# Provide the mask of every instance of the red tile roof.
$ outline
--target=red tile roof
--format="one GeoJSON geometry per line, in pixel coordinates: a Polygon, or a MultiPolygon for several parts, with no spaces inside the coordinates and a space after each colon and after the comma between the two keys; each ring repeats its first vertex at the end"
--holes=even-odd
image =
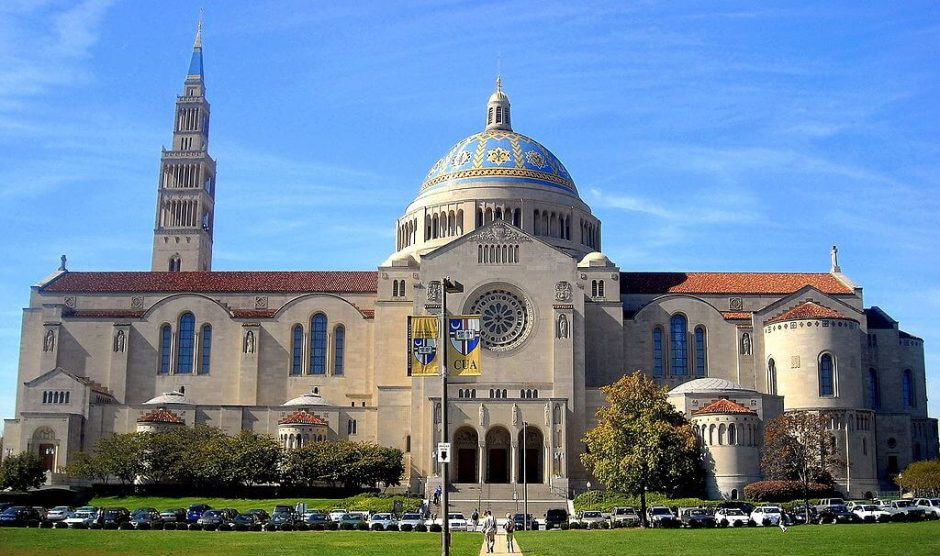
{"type": "Polygon", "coordinates": [[[287,416],[279,421],[279,425],[291,425],[295,424],[314,425],[328,425],[325,421],[315,415],[304,410],[299,410],[287,416]]]}
{"type": "Polygon", "coordinates": [[[137,420],[138,423],[160,423],[185,424],[184,420],[169,410],[159,408],[142,415],[137,420]]]}
{"type": "Polygon", "coordinates": [[[747,294],[788,294],[796,292],[806,286],[811,286],[826,294],[850,294],[854,291],[830,273],[772,273],[752,272],[748,273],[692,272],[688,273],[674,272],[621,272],[620,291],[625,294],[650,294],[683,293],[718,294],[726,293],[747,294]]]}
{"type": "Polygon", "coordinates": [[[724,319],[729,320],[750,320],[752,317],[752,312],[738,312],[726,311],[721,313],[724,319]]]}
{"type": "Polygon", "coordinates": [[[286,292],[373,293],[377,291],[377,273],[373,271],[255,271],[212,272],[66,272],[41,289],[45,292],[119,293],[124,292],[286,292]]]}
{"type": "Polygon", "coordinates": [[[835,319],[856,320],[837,311],[810,301],[801,304],[765,322],[765,324],[769,324],[792,320],[813,319],[835,319]]]}
{"type": "Polygon", "coordinates": [[[374,319],[375,313],[375,311],[371,309],[360,309],[360,313],[362,314],[364,318],[369,319],[374,319]]]}
{"type": "Polygon", "coordinates": [[[755,411],[751,410],[736,402],[726,399],[720,399],[692,413],[694,415],[723,414],[745,414],[756,415],[755,411]]]}

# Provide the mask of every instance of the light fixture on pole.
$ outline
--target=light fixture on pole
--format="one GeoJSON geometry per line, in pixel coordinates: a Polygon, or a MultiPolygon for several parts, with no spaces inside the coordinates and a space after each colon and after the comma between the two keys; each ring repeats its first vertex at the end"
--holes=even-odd
{"type": "Polygon", "coordinates": [[[528,474],[528,468],[526,463],[527,447],[527,432],[528,425],[527,421],[523,421],[522,455],[523,477],[523,529],[524,531],[529,529],[528,516],[528,496],[527,492],[528,474]]]}
{"type": "MultiPolygon", "coordinates": [[[[463,284],[452,280],[448,275],[441,280],[441,296],[442,302],[441,313],[440,340],[439,344],[442,354],[441,374],[442,392],[441,396],[442,420],[442,443],[449,443],[448,420],[448,395],[447,391],[448,365],[447,358],[449,337],[447,309],[447,293],[463,293],[463,284]]],[[[450,552],[449,499],[449,461],[443,461],[442,466],[442,512],[443,516],[442,525],[442,556],[449,556],[450,552]]]]}

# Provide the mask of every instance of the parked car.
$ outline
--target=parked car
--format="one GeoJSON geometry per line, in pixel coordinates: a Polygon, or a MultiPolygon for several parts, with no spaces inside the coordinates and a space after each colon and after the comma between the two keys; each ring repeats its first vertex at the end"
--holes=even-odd
{"type": "Polygon", "coordinates": [[[935,518],[940,518],[940,498],[920,498],[913,501],[917,508],[923,508],[927,516],[935,518]]]}
{"type": "Polygon", "coordinates": [[[858,504],[853,506],[851,512],[856,515],[859,520],[870,522],[875,521],[880,521],[891,516],[892,515],[881,507],[873,504],[864,505],[858,504]]]}
{"type": "Polygon", "coordinates": [[[720,503],[716,506],[716,509],[727,508],[739,509],[744,513],[749,516],[756,506],[747,502],[735,500],[733,501],[724,501],[720,503]]]}
{"type": "Polygon", "coordinates": [[[62,521],[66,519],[70,513],[74,511],[74,508],[70,506],[55,506],[46,513],[46,518],[48,521],[55,522],[62,521]]]}
{"type": "Polygon", "coordinates": [[[250,509],[245,512],[245,514],[250,514],[255,515],[262,524],[266,523],[270,520],[270,516],[266,510],[260,509],[250,509]]]}
{"type": "Polygon", "coordinates": [[[198,524],[203,525],[228,526],[239,515],[236,509],[215,509],[204,512],[202,515],[197,521],[198,524]]]}
{"type": "Polygon", "coordinates": [[[154,508],[140,508],[133,511],[130,516],[130,522],[135,528],[139,527],[142,523],[146,523],[150,525],[157,522],[162,522],[159,512],[154,508]]]}
{"type": "Polygon", "coordinates": [[[292,506],[275,506],[270,517],[269,523],[276,526],[293,525],[297,522],[297,515],[292,506]]]}
{"type": "MultiPolygon", "coordinates": [[[[466,517],[461,513],[452,512],[448,514],[449,527],[451,531],[470,531],[470,524],[466,517]]],[[[436,521],[443,526],[443,521],[440,518],[436,521]]]]}
{"type": "Polygon", "coordinates": [[[161,520],[166,523],[177,523],[186,521],[186,510],[181,508],[169,508],[160,513],[161,520]]]}
{"type": "Polygon", "coordinates": [[[402,526],[407,524],[413,527],[424,524],[425,522],[420,513],[416,512],[409,512],[402,515],[399,521],[399,525],[402,526]]]}
{"type": "Polygon", "coordinates": [[[387,529],[390,524],[398,525],[398,522],[391,513],[375,513],[370,516],[367,522],[370,529],[372,529],[374,525],[381,525],[382,529],[387,529]]]}
{"type": "Polygon", "coordinates": [[[824,498],[820,500],[816,507],[818,511],[830,506],[841,506],[845,507],[847,502],[842,498],[824,498]]]}
{"type": "Polygon", "coordinates": [[[680,512],[680,519],[683,526],[691,528],[700,528],[705,527],[712,528],[716,526],[716,522],[714,517],[707,509],[701,508],[683,508],[680,512]]]}
{"type": "Polygon", "coordinates": [[[339,522],[343,516],[348,513],[348,509],[338,508],[334,508],[330,510],[328,516],[330,521],[339,522]]]}
{"type": "Polygon", "coordinates": [[[926,512],[924,508],[915,505],[913,500],[907,499],[900,499],[887,502],[887,507],[884,507],[885,510],[890,512],[895,515],[900,514],[904,514],[907,519],[922,519],[926,517],[926,512]]]}
{"type": "Polygon", "coordinates": [[[816,506],[820,508],[817,515],[817,523],[821,524],[830,523],[852,523],[858,520],[857,516],[851,512],[843,505],[834,504],[826,506],[816,506]]]}
{"type": "Polygon", "coordinates": [[[818,521],[818,512],[815,505],[808,502],[805,502],[794,505],[789,513],[793,523],[798,524],[803,524],[807,523],[807,513],[810,524],[818,521]]]}
{"type": "Polygon", "coordinates": [[[315,515],[326,515],[319,509],[308,509],[303,512],[301,516],[302,520],[306,521],[310,516],[315,515]]]}
{"type": "Polygon", "coordinates": [[[34,508],[27,506],[10,506],[0,514],[0,524],[5,525],[23,525],[31,521],[40,521],[42,516],[34,508]]]}
{"type": "Polygon", "coordinates": [[[631,507],[613,507],[611,514],[613,523],[618,523],[624,526],[633,526],[640,523],[641,519],[635,508],[631,507]]]}
{"type": "Polygon", "coordinates": [[[232,529],[240,525],[250,528],[256,525],[263,525],[258,515],[253,513],[242,513],[234,517],[230,524],[232,529]]]}
{"type": "Polygon", "coordinates": [[[590,511],[584,511],[579,514],[577,521],[581,523],[585,527],[591,526],[591,524],[604,522],[608,521],[601,511],[590,511]]]}
{"type": "Polygon", "coordinates": [[[187,510],[186,515],[186,522],[191,523],[196,523],[203,513],[213,508],[207,504],[191,504],[187,510]]]}
{"type": "Polygon", "coordinates": [[[41,506],[33,506],[33,508],[40,516],[40,521],[48,519],[47,518],[47,510],[45,507],[41,506]]]}
{"type": "Polygon", "coordinates": [[[568,515],[567,510],[560,508],[553,508],[546,511],[544,515],[544,521],[546,530],[557,528],[563,523],[568,523],[568,515]]]}
{"type": "Polygon", "coordinates": [[[130,513],[126,508],[120,507],[111,507],[109,508],[104,508],[101,513],[101,518],[104,525],[114,524],[119,525],[130,521],[130,513]]]}
{"type": "Polygon", "coordinates": [[[516,513],[512,516],[513,523],[516,530],[526,530],[528,524],[528,529],[533,529],[533,527],[537,529],[537,523],[533,518],[532,514],[516,513]]]}
{"type": "Polygon", "coordinates": [[[309,515],[303,520],[309,525],[325,524],[329,521],[327,515],[322,513],[313,513],[309,515]]]}
{"type": "Polygon", "coordinates": [[[78,526],[88,527],[94,523],[98,523],[98,509],[90,510],[79,509],[72,512],[63,522],[70,528],[78,526]]]}
{"type": "Polygon", "coordinates": [[[717,524],[733,527],[736,526],[746,526],[750,519],[750,515],[742,510],[737,508],[720,508],[715,511],[713,518],[717,524]]]}
{"type": "Polygon", "coordinates": [[[668,507],[664,506],[654,506],[647,509],[647,516],[651,527],[665,527],[674,526],[678,523],[676,517],[668,507]]]}
{"type": "Polygon", "coordinates": [[[778,525],[782,516],[781,508],[779,506],[767,505],[762,505],[753,510],[750,515],[750,519],[758,526],[771,525],[775,526],[778,525]]]}

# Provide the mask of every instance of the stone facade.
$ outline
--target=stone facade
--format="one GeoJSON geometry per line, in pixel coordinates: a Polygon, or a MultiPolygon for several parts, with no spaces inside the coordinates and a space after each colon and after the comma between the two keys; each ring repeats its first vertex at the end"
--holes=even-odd
{"type": "Polygon", "coordinates": [[[174,153],[194,153],[198,188],[164,179],[173,154],[163,153],[152,272],[72,272],[63,267],[34,286],[23,318],[16,415],[6,421],[4,456],[26,450],[42,454],[49,470],[58,470],[105,435],[136,430],[140,417],[158,407],[170,411],[187,426],[206,424],[231,432],[254,430],[296,443],[322,438],[371,441],[405,451],[407,485],[421,491],[440,481],[433,448],[441,438],[441,381],[407,376],[407,316],[441,313],[441,278],[449,276],[463,284],[464,292],[447,295],[450,313],[484,312],[483,376],[450,380],[449,436],[455,447],[450,479],[459,485],[515,485],[525,477],[548,494],[580,491],[591,478],[581,464],[582,438],[604,401],[599,388],[639,368],[673,390],[669,398],[699,426],[710,467],[710,494],[731,497],[759,475],[757,464],[762,426],[771,417],[792,409],[835,410],[832,427],[851,464],[836,479],[851,496],[890,487],[889,476],[915,459],[937,456],[937,421],[927,417],[923,345],[877,307],[865,309],[861,290],[834,264],[828,273],[651,273],[623,271],[600,252],[602,229],[559,160],[536,141],[512,131],[509,98],[500,88],[487,105],[487,129],[457,143],[435,166],[397,223],[394,253],[373,272],[211,272],[211,226],[166,223],[164,202],[185,197],[199,216],[213,209],[215,166],[207,152],[208,108],[202,84],[200,41],[187,81],[177,107],[199,107],[194,129],[174,127],[174,153]],[[709,442],[707,430],[733,424],[748,434],[733,443],[709,442]],[[699,410],[724,398],[746,408],[743,414],[697,414],[699,410]],[[293,423],[284,419],[302,410],[323,424],[293,423]],[[177,235],[188,250],[166,250],[177,235]]]}

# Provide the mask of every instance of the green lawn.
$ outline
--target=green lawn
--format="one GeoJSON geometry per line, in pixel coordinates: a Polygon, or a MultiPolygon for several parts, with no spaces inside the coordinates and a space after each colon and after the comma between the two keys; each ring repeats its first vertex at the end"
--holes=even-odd
{"type": "MultiPolygon", "coordinates": [[[[132,554],[136,556],[234,556],[263,554],[269,556],[315,554],[334,556],[354,555],[371,556],[419,556],[440,554],[440,534],[388,532],[277,532],[273,533],[181,531],[120,531],[2,528],[0,532],[0,552],[5,556],[40,556],[89,556],[109,554],[132,554]]],[[[455,556],[478,556],[482,544],[482,535],[470,533],[454,533],[451,553],[455,556]]]]}
{"type": "MultiPolygon", "coordinates": [[[[335,507],[341,507],[351,510],[391,511],[393,499],[362,496],[346,499],[297,498],[263,499],[214,498],[200,497],[183,497],[175,498],[148,496],[128,496],[126,497],[97,497],[90,501],[90,505],[106,507],[110,506],[125,507],[132,511],[136,508],[145,507],[154,507],[161,511],[170,508],[185,508],[194,503],[205,503],[215,508],[233,508],[240,511],[245,511],[255,508],[260,508],[270,512],[275,505],[294,505],[299,502],[305,502],[309,508],[316,508],[326,511],[335,507]]],[[[415,509],[421,502],[416,498],[399,497],[403,502],[404,510],[415,509]]]]}
{"type": "Polygon", "coordinates": [[[906,523],[809,526],[792,527],[786,533],[775,527],[757,528],[702,530],[662,530],[621,529],[606,531],[578,531],[520,532],[515,534],[518,544],[526,556],[537,556],[567,554],[635,554],[650,555],[659,554],[699,556],[706,554],[732,555],[741,554],[782,555],[868,556],[875,555],[908,556],[940,554],[940,521],[906,523]]]}

